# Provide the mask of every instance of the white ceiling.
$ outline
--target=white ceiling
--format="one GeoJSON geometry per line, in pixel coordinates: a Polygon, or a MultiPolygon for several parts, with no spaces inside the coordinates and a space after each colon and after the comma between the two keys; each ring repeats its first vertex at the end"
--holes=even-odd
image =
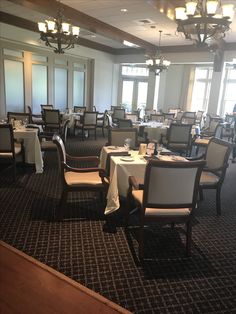
{"type": "MultiPolygon", "coordinates": [[[[61,0],[62,3],[75,9],[124,31],[153,44],[158,46],[159,34],[159,30],[163,30],[162,37],[162,46],[189,45],[193,44],[181,35],[176,33],[176,23],[158,10],[156,4],[156,0],[61,0]],[[141,23],[140,20],[150,20],[150,24],[141,23]],[[127,9],[127,12],[121,12],[121,9],[127,9]]],[[[35,11],[5,0],[0,0],[0,7],[1,11],[27,19],[36,22],[40,20],[43,20],[48,17],[35,11]]],[[[92,33],[82,29],[81,33],[81,37],[115,48],[120,48],[124,47],[121,43],[97,34],[95,38],[92,33]]],[[[225,42],[236,42],[236,13],[231,28],[225,38],[225,42]]],[[[235,3],[236,7],[236,0],[221,0],[222,3],[235,3]]]]}

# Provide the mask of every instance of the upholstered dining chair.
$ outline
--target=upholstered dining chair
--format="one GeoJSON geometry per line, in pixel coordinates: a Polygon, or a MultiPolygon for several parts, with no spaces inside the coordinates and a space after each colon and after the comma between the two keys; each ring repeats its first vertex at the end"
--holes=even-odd
{"type": "Polygon", "coordinates": [[[118,128],[132,128],[133,126],[132,120],[128,119],[118,119],[117,122],[118,128]]]}
{"type": "Polygon", "coordinates": [[[85,111],[82,119],[78,120],[75,120],[75,124],[74,126],[75,130],[76,128],[82,131],[82,140],[86,139],[85,138],[85,131],[87,131],[89,137],[91,130],[92,132],[93,130],[95,139],[96,139],[97,122],[97,118],[98,112],[90,111],[85,111]]]}
{"type": "Polygon", "coordinates": [[[20,121],[22,124],[25,123],[27,124],[30,123],[30,115],[29,113],[19,112],[7,112],[7,119],[8,123],[11,123],[13,119],[15,121],[20,121]]]}
{"type": "MultiPolygon", "coordinates": [[[[41,150],[43,152],[53,151],[57,151],[57,147],[53,140],[52,140],[54,133],[47,132],[43,132],[39,134],[41,150]]],[[[62,130],[61,134],[59,134],[64,144],[66,143],[68,130],[68,126],[70,122],[69,118],[68,121],[67,119],[63,124],[62,130]]]]}
{"type": "Polygon", "coordinates": [[[201,132],[200,136],[196,137],[192,144],[196,147],[196,154],[198,154],[200,146],[206,149],[207,145],[208,147],[209,142],[212,137],[221,138],[222,131],[222,127],[220,123],[217,121],[212,121],[209,128],[209,132],[201,132]],[[212,129],[211,127],[212,125],[212,129]]]}
{"type": "Polygon", "coordinates": [[[30,123],[33,124],[39,125],[43,125],[43,121],[42,116],[41,114],[33,114],[31,106],[27,106],[30,117],[30,123]]]}
{"type": "Polygon", "coordinates": [[[134,176],[129,177],[129,188],[127,196],[128,202],[125,218],[125,225],[128,229],[129,218],[133,203],[139,208],[139,220],[138,224],[139,228],[139,257],[143,259],[144,253],[144,226],[155,223],[170,224],[173,228],[175,223],[186,225],[186,252],[188,256],[191,254],[191,245],[192,223],[197,200],[199,182],[202,170],[205,163],[204,161],[179,161],[175,162],[171,161],[150,160],[147,164],[145,172],[144,183],[141,190],[138,182],[134,176]]]}
{"type": "Polygon", "coordinates": [[[108,130],[108,145],[119,146],[123,146],[124,144],[125,139],[130,138],[131,140],[131,148],[135,148],[138,147],[138,130],[135,128],[112,128],[108,130]]]}
{"type": "Polygon", "coordinates": [[[74,106],[74,113],[80,113],[82,114],[86,111],[86,107],[84,106],[74,106]]]}
{"type": "Polygon", "coordinates": [[[191,132],[192,128],[192,124],[184,124],[172,123],[169,128],[167,132],[166,139],[166,144],[164,141],[163,144],[167,146],[167,148],[171,150],[171,151],[175,151],[181,154],[183,153],[187,156],[191,153],[191,149],[192,137],[191,132]]]}
{"type": "Polygon", "coordinates": [[[0,162],[5,163],[10,163],[10,167],[14,168],[13,169],[13,177],[15,181],[16,175],[16,157],[21,155],[23,163],[24,163],[24,152],[23,143],[14,142],[13,127],[11,124],[0,124],[0,162]]]}
{"type": "Polygon", "coordinates": [[[113,122],[117,123],[118,119],[125,119],[125,109],[123,108],[115,108],[113,112],[112,117],[113,122]]]}
{"type": "Polygon", "coordinates": [[[106,196],[109,184],[108,178],[106,176],[105,170],[98,167],[99,161],[99,157],[95,156],[80,157],[70,156],[66,151],[63,141],[56,133],[53,137],[53,142],[56,144],[59,158],[59,168],[61,177],[62,187],[62,191],[60,200],[59,209],[56,215],[56,219],[62,219],[64,211],[66,208],[67,197],[69,192],[90,191],[94,191],[99,192],[103,202],[106,196]],[[76,168],[69,165],[70,159],[79,163],[85,163],[92,162],[96,165],[94,167],[86,168],[78,167],[76,168]]]}
{"type": "MultiPolygon", "coordinates": [[[[203,198],[203,190],[210,189],[216,189],[216,207],[217,215],[221,215],[221,191],[222,185],[224,181],[225,176],[228,165],[228,160],[231,152],[232,146],[229,142],[224,141],[218,138],[213,138],[210,139],[206,149],[206,153],[201,157],[200,155],[197,159],[202,158],[206,161],[206,165],[203,170],[200,180],[200,200],[204,199],[203,198]]],[[[191,158],[194,159],[196,160],[196,158],[191,158]]]]}
{"type": "Polygon", "coordinates": [[[151,121],[164,122],[165,118],[164,114],[159,114],[155,113],[157,114],[152,114],[150,115],[150,119],[151,121]]]}
{"type": "Polygon", "coordinates": [[[60,110],[56,109],[45,109],[44,108],[43,113],[44,129],[46,131],[53,132],[57,131],[56,132],[60,133],[61,131],[62,125],[62,121],[60,113],[60,110]]]}

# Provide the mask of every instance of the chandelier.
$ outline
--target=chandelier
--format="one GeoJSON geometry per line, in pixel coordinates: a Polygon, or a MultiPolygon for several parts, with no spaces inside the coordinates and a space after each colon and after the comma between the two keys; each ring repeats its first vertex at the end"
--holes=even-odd
{"type": "Polygon", "coordinates": [[[58,9],[56,18],[49,20],[45,20],[45,22],[38,22],[38,28],[40,32],[40,39],[45,42],[45,45],[54,49],[54,52],[58,54],[63,54],[67,50],[73,48],[79,36],[80,28],[76,26],[73,26],[66,22],[63,22],[64,17],[62,13],[62,9],[58,9]]]}
{"type": "Polygon", "coordinates": [[[167,70],[171,62],[167,60],[164,59],[164,56],[162,56],[160,51],[161,37],[162,32],[160,29],[159,34],[159,46],[156,55],[151,57],[149,55],[148,58],[146,61],[146,64],[148,68],[150,71],[155,73],[155,75],[159,75],[163,70],[167,70]]]}
{"type": "Polygon", "coordinates": [[[230,25],[232,21],[234,13],[234,4],[226,4],[222,5],[220,0],[199,0],[197,1],[187,1],[185,7],[177,7],[175,10],[175,16],[177,24],[178,24],[177,31],[184,34],[186,39],[192,40],[197,46],[203,46],[210,45],[212,41],[217,41],[225,37],[225,33],[230,29],[230,25]]]}

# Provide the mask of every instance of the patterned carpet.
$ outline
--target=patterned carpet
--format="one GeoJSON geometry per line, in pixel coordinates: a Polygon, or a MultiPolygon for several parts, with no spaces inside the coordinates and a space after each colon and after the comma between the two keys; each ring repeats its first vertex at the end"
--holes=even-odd
{"type": "MultiPolygon", "coordinates": [[[[173,230],[157,227],[146,230],[145,247],[145,261],[141,264],[137,257],[137,231],[134,227],[126,234],[122,225],[121,212],[117,214],[117,233],[104,232],[103,228],[105,220],[98,194],[76,193],[70,197],[67,208],[66,219],[61,222],[52,222],[53,214],[57,207],[60,195],[60,182],[57,167],[56,154],[52,152],[45,155],[45,170],[43,174],[35,174],[32,168],[19,167],[16,183],[12,183],[7,178],[7,172],[0,172],[0,235],[1,239],[31,256],[50,266],[135,313],[236,313],[236,164],[230,164],[223,187],[222,196],[222,217],[216,217],[215,200],[215,191],[205,191],[205,197],[196,213],[193,230],[193,249],[191,258],[185,258],[185,237],[182,229],[178,226],[173,230]]],[[[67,143],[68,152],[72,154],[85,155],[99,154],[99,150],[105,141],[102,137],[95,141],[88,139],[83,142],[77,138],[70,138],[67,143]]]]}

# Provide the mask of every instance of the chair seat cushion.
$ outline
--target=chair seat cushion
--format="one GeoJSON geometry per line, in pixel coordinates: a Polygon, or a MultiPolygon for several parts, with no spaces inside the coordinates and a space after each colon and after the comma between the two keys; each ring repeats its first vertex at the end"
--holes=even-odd
{"type": "Polygon", "coordinates": [[[200,185],[208,185],[217,184],[219,180],[219,177],[212,173],[207,171],[203,171],[200,178],[200,185]]]}
{"type": "Polygon", "coordinates": [[[53,141],[48,140],[46,141],[42,141],[41,144],[41,149],[44,150],[56,150],[57,148],[56,144],[53,143],[53,141]]]}
{"type": "Polygon", "coordinates": [[[101,179],[98,172],[88,172],[82,173],[67,171],[69,172],[65,172],[65,180],[67,184],[71,186],[74,185],[74,186],[78,185],[78,186],[82,185],[89,186],[93,185],[95,186],[99,185],[103,186],[101,179]]]}
{"type": "MultiPolygon", "coordinates": [[[[17,155],[21,153],[22,151],[22,147],[20,143],[15,143],[14,145],[15,151],[15,155],[17,155]]],[[[12,158],[13,156],[11,152],[8,152],[4,153],[6,152],[1,152],[0,155],[1,158],[12,158]]]]}
{"type": "MultiPolygon", "coordinates": [[[[191,213],[191,209],[189,208],[146,208],[145,212],[145,216],[161,216],[159,217],[168,216],[187,216],[191,213]]],[[[143,190],[133,190],[132,193],[133,196],[136,202],[137,202],[141,205],[142,204],[143,196],[143,190]]]]}
{"type": "Polygon", "coordinates": [[[195,140],[195,144],[198,145],[200,145],[207,146],[209,142],[209,139],[207,138],[199,138],[195,140]]]}

